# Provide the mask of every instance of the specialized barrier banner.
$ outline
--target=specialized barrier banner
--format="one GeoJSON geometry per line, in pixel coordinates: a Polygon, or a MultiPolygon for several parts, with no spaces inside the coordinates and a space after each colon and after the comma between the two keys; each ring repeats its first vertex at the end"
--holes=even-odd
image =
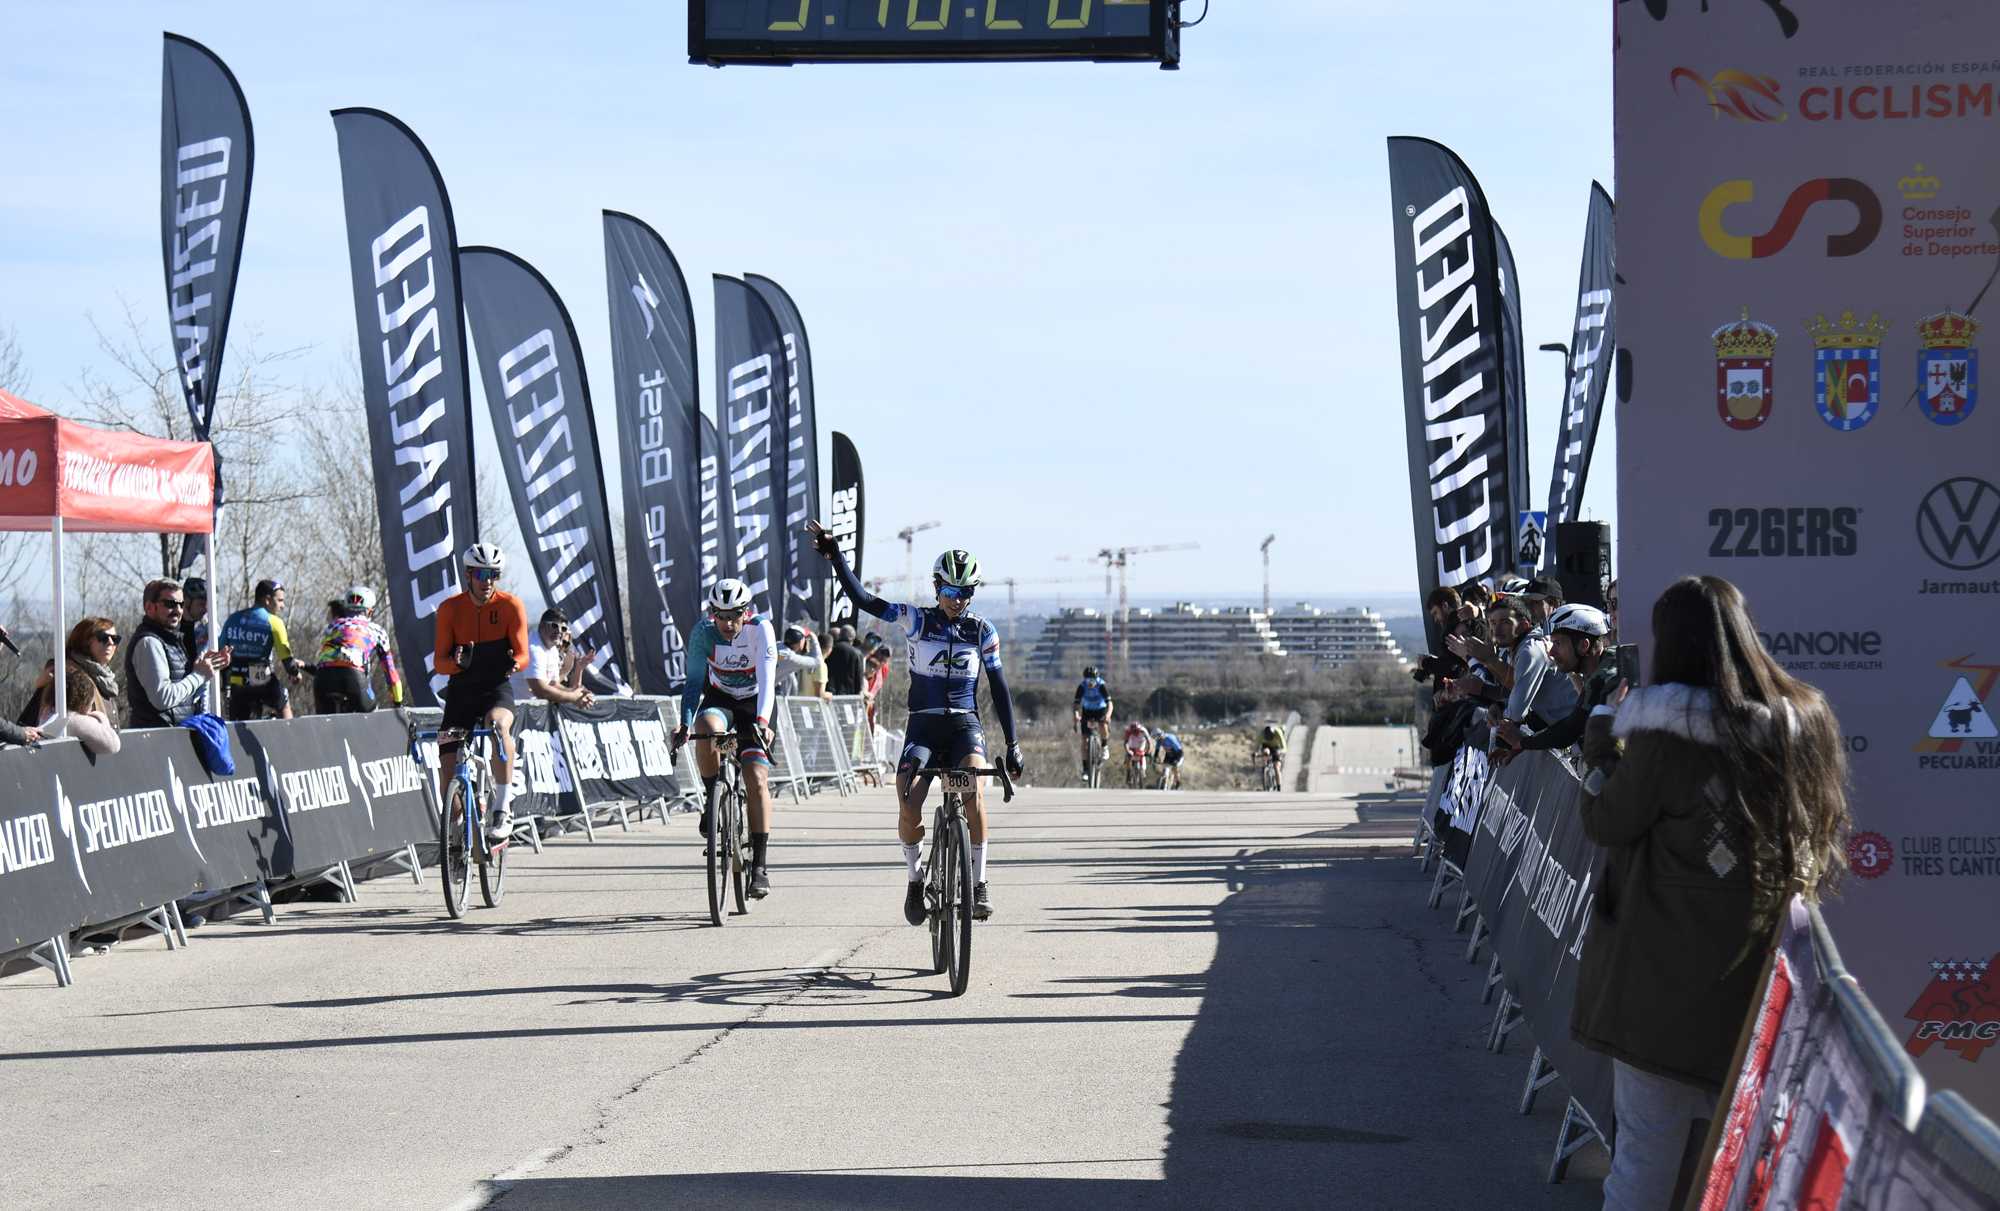
{"type": "MultiPolygon", "coordinates": [[[[1555,451],[1546,518],[1550,526],[1577,520],[1612,368],[1615,339],[1613,232],[1614,216],[1612,200],[1599,183],[1592,182],[1567,372],[1567,389],[1555,451]]],[[[1544,549],[1544,567],[1555,567],[1554,543],[1544,549]]]]}
{"type": "MultiPolygon", "coordinates": [[[[1405,419],[1420,597],[1436,588],[1505,575],[1512,566],[1516,513],[1529,505],[1524,483],[1513,482],[1514,436],[1509,432],[1499,244],[1483,192],[1467,166],[1446,147],[1425,139],[1397,137],[1388,140],[1394,251],[1403,370],[1405,419]]],[[[1427,623],[1431,651],[1440,643],[1434,624],[1427,623]]]]}
{"type": "Polygon", "coordinates": [[[228,725],[236,772],[227,778],[207,773],[185,728],[126,731],[120,753],[96,757],[74,739],[0,751],[0,951],[31,945],[85,925],[112,921],[191,895],[309,873],[434,837],[436,827],[403,729],[393,714],[383,712],[228,725]]]}
{"type": "Polygon", "coordinates": [[[573,324],[553,286],[527,262],[498,248],[466,247],[459,255],[467,291],[466,311],[504,476],[543,600],[566,613],[572,632],[597,650],[590,668],[616,688],[627,686],[627,649],[605,483],[587,377],[573,324]]]}
{"type": "Polygon", "coordinates": [[[778,321],[762,298],[739,279],[714,275],[717,358],[717,425],[722,442],[721,490],[727,497],[736,576],[745,581],[763,613],[782,629],[787,596],[783,584],[790,538],[783,523],[785,454],[788,443],[788,414],[778,392],[784,349],[778,321]]]}
{"type": "Polygon", "coordinates": [[[364,397],[389,598],[395,625],[396,647],[414,705],[436,703],[445,678],[434,673],[435,613],[445,599],[459,592],[458,554],[481,533],[476,504],[469,380],[455,228],[447,192],[429,151],[401,121],[374,109],[335,110],[364,397]]]}
{"type": "MultiPolygon", "coordinates": [[[[643,803],[677,796],[671,739],[672,725],[663,719],[661,708],[677,709],[677,700],[643,697],[606,697],[588,707],[531,700],[517,701],[513,707],[516,756],[511,804],[516,814],[557,816],[574,814],[592,805],[613,802],[643,803]]],[[[420,730],[436,729],[442,713],[435,709],[411,712],[420,730]]]]}
{"type": "Polygon", "coordinates": [[[2000,43],[2000,8],[1943,0],[1616,6],[1617,338],[1630,363],[1631,394],[1619,414],[1621,640],[1650,650],[1650,605],[1672,580],[1691,573],[1725,576],[1744,591],[1771,656],[1828,694],[1849,751],[1854,822],[1845,888],[1825,912],[1851,972],[1893,1025],[1932,1088],[1955,1089],[1988,1115],[2000,1114],[2000,1050],[1977,1032],[2000,1021],[2000,913],[1994,909],[2000,876],[2000,639],[1993,624],[2000,605],[2000,406],[1986,401],[1980,361],[2000,264],[2000,160],[1969,153],[2000,118],[2000,58],[1955,50],[2000,43]]]}
{"type": "Polygon", "coordinates": [[[645,694],[678,694],[686,682],[686,636],[699,620],[703,589],[700,566],[691,557],[702,534],[701,445],[695,327],[687,284],[671,251],[655,230],[634,216],[606,210],[603,219],[618,432],[621,457],[627,581],[632,603],[635,686],[645,694]]]}
{"type": "Polygon", "coordinates": [[[1570,1033],[1577,974],[1602,865],[1602,852],[1583,835],[1579,805],[1582,784],[1558,756],[1530,750],[1490,774],[1464,870],[1465,884],[1488,928],[1506,988],[1519,1005],[1536,1046],[1561,1075],[1572,1096],[1602,1132],[1610,1132],[1613,1119],[1611,1059],[1572,1041],[1570,1033]]]}
{"type": "Polygon", "coordinates": [[[810,347],[801,313],[791,296],[774,280],[755,274],[745,274],[745,282],[764,300],[778,320],[785,351],[788,391],[784,526],[787,535],[785,587],[786,605],[779,623],[809,618],[824,626],[828,621],[820,613],[829,576],[827,566],[799,536],[806,519],[820,519],[820,474],[815,402],[810,347]]]}

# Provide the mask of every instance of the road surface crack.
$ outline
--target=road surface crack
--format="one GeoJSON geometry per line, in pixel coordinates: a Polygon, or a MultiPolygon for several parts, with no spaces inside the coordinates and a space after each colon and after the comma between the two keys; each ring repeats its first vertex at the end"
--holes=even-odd
{"type": "Polygon", "coordinates": [[[863,947],[893,931],[885,929],[862,938],[833,959],[806,969],[806,977],[793,989],[775,999],[761,1003],[741,1019],[720,1028],[687,1053],[661,1067],[648,1072],[597,1105],[595,1120],[582,1137],[538,1155],[481,1183],[488,1196],[461,1204],[453,1211],[488,1211],[502,1205],[510,1192],[530,1174],[558,1164],[580,1151],[605,1144],[621,1105],[661,1079],[698,1061],[735,1033],[764,1019],[772,1010],[789,1006],[821,984],[832,971],[846,965],[863,947]]]}

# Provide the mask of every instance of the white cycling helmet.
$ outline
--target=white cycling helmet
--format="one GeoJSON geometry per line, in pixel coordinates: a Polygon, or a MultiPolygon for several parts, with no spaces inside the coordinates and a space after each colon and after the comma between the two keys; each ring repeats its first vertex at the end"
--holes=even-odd
{"type": "Polygon", "coordinates": [[[934,580],[939,584],[962,588],[976,587],[981,583],[978,560],[969,552],[959,548],[946,551],[938,557],[933,566],[934,580]]]}
{"type": "Polygon", "coordinates": [[[1602,637],[1608,635],[1610,628],[1608,619],[1603,611],[1589,605],[1573,604],[1560,607],[1550,617],[1547,628],[1551,635],[1560,631],[1569,631],[1592,637],[1602,637]]]}
{"type": "Polygon", "coordinates": [[[462,566],[467,571],[478,569],[490,569],[497,572],[504,572],[505,556],[501,548],[496,544],[477,542],[465,549],[461,557],[462,566]]]}
{"type": "Polygon", "coordinates": [[[739,579],[724,578],[718,580],[711,589],[706,600],[707,610],[719,613],[731,613],[748,608],[753,600],[749,586],[739,579]]]}
{"type": "Polygon", "coordinates": [[[347,607],[365,612],[372,611],[376,604],[375,594],[368,586],[356,584],[348,589],[343,600],[347,607]]]}

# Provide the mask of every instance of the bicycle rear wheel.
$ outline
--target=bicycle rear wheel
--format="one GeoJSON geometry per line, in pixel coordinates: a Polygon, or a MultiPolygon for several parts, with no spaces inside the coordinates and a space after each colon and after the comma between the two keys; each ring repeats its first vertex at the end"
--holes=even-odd
{"type": "Polygon", "coordinates": [[[439,870],[448,916],[455,921],[463,916],[469,891],[471,855],[468,850],[468,806],[465,793],[466,781],[455,776],[447,785],[444,806],[439,819],[439,870]]]}
{"type": "Polygon", "coordinates": [[[743,915],[748,913],[747,886],[748,865],[751,859],[747,820],[747,806],[739,772],[729,779],[728,795],[730,803],[730,868],[732,890],[736,914],[743,915]]]}
{"type": "Polygon", "coordinates": [[[949,912],[944,923],[946,932],[953,940],[949,956],[951,995],[962,995],[969,983],[972,943],[973,911],[973,874],[967,825],[961,816],[954,816],[950,825],[952,836],[950,865],[953,869],[954,895],[948,900],[949,912]]]}
{"type": "Polygon", "coordinates": [[[709,835],[705,841],[705,854],[709,913],[713,925],[721,927],[724,923],[728,874],[728,850],[726,806],[726,792],[719,782],[709,793],[709,835]]]}

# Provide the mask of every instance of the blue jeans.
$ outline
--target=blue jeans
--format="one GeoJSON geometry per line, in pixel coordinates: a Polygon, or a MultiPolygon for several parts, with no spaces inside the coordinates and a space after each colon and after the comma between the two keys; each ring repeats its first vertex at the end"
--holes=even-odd
{"type": "Polygon", "coordinates": [[[1705,1133],[1719,1096],[1716,1092],[1637,1069],[1621,1061],[1614,1061],[1614,1106],[1617,1120],[1616,1145],[1604,1187],[1604,1211],[1668,1211],[1694,1131],[1705,1133]]]}

